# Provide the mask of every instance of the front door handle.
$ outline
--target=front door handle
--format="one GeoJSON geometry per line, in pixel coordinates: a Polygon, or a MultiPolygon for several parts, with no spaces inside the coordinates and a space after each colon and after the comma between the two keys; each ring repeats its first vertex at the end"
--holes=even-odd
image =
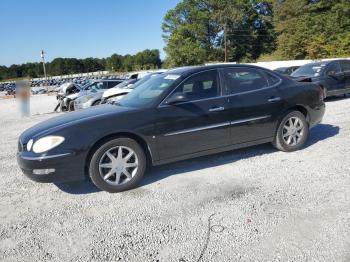
{"type": "Polygon", "coordinates": [[[223,107],[212,107],[214,108],[210,108],[209,111],[210,112],[216,112],[223,111],[226,109],[223,107]]]}
{"type": "Polygon", "coordinates": [[[272,98],[268,99],[268,102],[277,102],[281,100],[281,98],[279,97],[270,97],[272,98]]]}

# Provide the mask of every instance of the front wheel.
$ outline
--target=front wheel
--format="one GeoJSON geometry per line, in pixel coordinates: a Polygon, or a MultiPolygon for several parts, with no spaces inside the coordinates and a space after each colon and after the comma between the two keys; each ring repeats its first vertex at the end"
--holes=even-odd
{"type": "Polygon", "coordinates": [[[75,110],[74,107],[74,101],[70,101],[68,104],[68,111],[71,112],[75,110]]]}
{"type": "Polygon", "coordinates": [[[285,116],[279,124],[275,137],[273,144],[276,148],[282,151],[289,152],[295,151],[301,149],[304,145],[308,137],[309,133],[309,126],[304,115],[298,111],[291,111],[285,116]]]}
{"type": "Polygon", "coordinates": [[[136,141],[129,138],[118,138],[106,142],[98,147],[91,159],[89,167],[89,174],[92,181],[99,189],[112,193],[124,191],[136,187],[143,177],[146,169],[146,159],[144,151],[136,141]]]}

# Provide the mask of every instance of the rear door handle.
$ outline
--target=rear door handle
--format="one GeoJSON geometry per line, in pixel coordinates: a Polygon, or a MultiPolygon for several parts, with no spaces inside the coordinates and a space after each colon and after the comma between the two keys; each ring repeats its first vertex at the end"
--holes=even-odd
{"type": "Polygon", "coordinates": [[[210,108],[209,111],[210,112],[216,112],[223,111],[226,109],[223,107],[212,107],[214,108],[210,108]]]}
{"type": "Polygon", "coordinates": [[[281,98],[279,97],[270,97],[272,98],[268,99],[268,102],[277,102],[281,100],[281,98]]]}

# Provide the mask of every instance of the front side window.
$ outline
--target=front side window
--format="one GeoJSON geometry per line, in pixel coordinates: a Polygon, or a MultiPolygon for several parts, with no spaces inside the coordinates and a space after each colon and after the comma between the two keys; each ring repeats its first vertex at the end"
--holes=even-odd
{"type": "Polygon", "coordinates": [[[350,60],[348,61],[341,61],[341,65],[343,73],[344,72],[350,72],[350,60]]]}
{"type": "Polygon", "coordinates": [[[264,75],[260,71],[255,69],[245,68],[228,68],[223,70],[223,75],[225,80],[226,88],[230,94],[235,94],[239,93],[252,91],[257,90],[268,87],[268,82],[264,75]]]}
{"type": "Polygon", "coordinates": [[[340,67],[339,62],[334,62],[330,64],[327,68],[327,74],[337,74],[341,72],[341,68],[340,67]]]}
{"type": "Polygon", "coordinates": [[[216,70],[208,71],[196,74],[192,76],[185,81],[176,89],[174,93],[182,93],[186,94],[186,97],[191,101],[204,99],[213,97],[217,97],[219,95],[218,76],[216,70]]]}

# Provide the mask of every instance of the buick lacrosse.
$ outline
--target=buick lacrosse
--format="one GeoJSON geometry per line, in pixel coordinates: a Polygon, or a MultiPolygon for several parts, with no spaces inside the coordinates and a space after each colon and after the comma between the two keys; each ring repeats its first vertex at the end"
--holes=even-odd
{"type": "Polygon", "coordinates": [[[25,131],[19,138],[17,160],[24,174],[36,182],[62,182],[89,179],[100,189],[110,192],[119,192],[133,188],[141,181],[148,166],[162,164],[215,153],[271,142],[277,149],[288,152],[301,149],[308,138],[309,130],[322,120],[325,110],[323,98],[323,90],[315,84],[296,82],[287,76],[262,68],[245,65],[213,65],[181,68],[171,70],[151,78],[116,103],[98,106],[77,112],[69,113],[43,122],[25,131]]]}

